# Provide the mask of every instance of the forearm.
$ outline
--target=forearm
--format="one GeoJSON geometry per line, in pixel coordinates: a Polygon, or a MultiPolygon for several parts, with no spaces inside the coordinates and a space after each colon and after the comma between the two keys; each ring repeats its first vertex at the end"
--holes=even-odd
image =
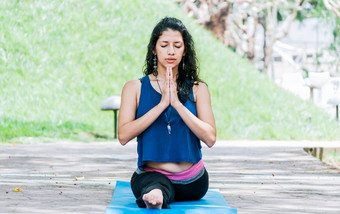
{"type": "Polygon", "coordinates": [[[145,114],[141,117],[135,120],[124,123],[119,124],[118,129],[118,138],[121,144],[124,145],[134,138],[140,134],[146,129],[158,118],[160,114],[164,111],[165,107],[160,103],[145,114]]]}
{"type": "Polygon", "coordinates": [[[201,120],[189,111],[183,104],[179,103],[174,107],[181,117],[185,123],[195,135],[209,147],[211,147],[215,144],[216,138],[216,131],[215,127],[214,127],[208,123],[201,120]]]}

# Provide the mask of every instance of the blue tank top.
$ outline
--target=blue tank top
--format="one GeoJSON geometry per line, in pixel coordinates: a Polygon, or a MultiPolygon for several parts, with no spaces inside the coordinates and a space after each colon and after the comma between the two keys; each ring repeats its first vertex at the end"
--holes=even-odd
{"type": "MultiPolygon", "coordinates": [[[[202,157],[200,140],[196,136],[183,121],[176,110],[170,106],[143,132],[137,136],[137,140],[138,144],[137,148],[138,156],[138,168],[143,169],[143,167],[146,163],[146,161],[167,162],[175,162],[188,161],[186,162],[196,163],[200,161],[202,157]],[[165,112],[170,116],[171,134],[168,133],[167,125],[168,121],[165,112]]],[[[150,82],[149,76],[144,76],[141,81],[142,81],[141,91],[139,101],[139,105],[137,109],[136,119],[140,118],[160,102],[161,98],[161,94],[156,91],[152,86],[150,82]]],[[[190,98],[183,105],[197,117],[196,105],[194,101],[193,91],[191,88],[190,98]]]]}

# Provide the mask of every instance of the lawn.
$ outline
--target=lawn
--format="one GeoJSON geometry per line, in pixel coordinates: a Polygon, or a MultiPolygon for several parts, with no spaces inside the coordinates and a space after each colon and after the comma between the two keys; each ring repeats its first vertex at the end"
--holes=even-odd
{"type": "Polygon", "coordinates": [[[322,110],[316,107],[309,101],[303,101],[280,88],[261,73],[253,68],[249,62],[231,51],[214,38],[212,34],[197,24],[184,13],[179,6],[170,1],[81,0],[63,1],[30,0],[26,1],[0,1],[0,142],[22,142],[23,137],[66,139],[81,141],[109,140],[113,137],[112,126],[112,113],[99,111],[101,104],[108,96],[119,95],[125,82],[142,76],[146,47],[153,27],[163,16],[174,16],[183,20],[194,38],[200,64],[200,76],[208,85],[211,93],[212,103],[217,125],[218,139],[232,139],[329,140],[340,139],[339,125],[322,110]]]}

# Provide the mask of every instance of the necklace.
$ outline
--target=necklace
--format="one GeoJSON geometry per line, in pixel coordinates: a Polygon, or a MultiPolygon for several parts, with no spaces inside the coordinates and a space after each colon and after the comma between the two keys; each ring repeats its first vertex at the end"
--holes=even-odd
{"type": "MultiPolygon", "coordinates": [[[[170,116],[171,118],[172,109],[173,108],[169,107],[170,109],[169,117],[166,110],[165,112],[165,116],[167,121],[167,128],[169,136],[171,133],[170,116]]],[[[162,95],[162,90],[159,84],[157,76],[156,77],[155,76],[156,80],[158,86],[161,93],[162,95]]]]}

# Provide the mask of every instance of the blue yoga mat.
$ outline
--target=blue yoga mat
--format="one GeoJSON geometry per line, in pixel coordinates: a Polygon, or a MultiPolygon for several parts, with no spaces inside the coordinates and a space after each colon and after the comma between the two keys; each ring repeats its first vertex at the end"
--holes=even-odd
{"type": "Polygon", "coordinates": [[[174,202],[169,205],[171,209],[161,209],[157,210],[153,209],[139,208],[136,203],[135,198],[130,187],[130,183],[122,181],[117,181],[112,200],[111,200],[110,204],[106,209],[105,214],[130,214],[134,213],[169,214],[169,213],[174,214],[204,214],[208,213],[219,214],[237,214],[237,210],[234,208],[230,208],[228,204],[218,190],[214,189],[209,189],[206,195],[200,200],[196,201],[174,202]]]}

